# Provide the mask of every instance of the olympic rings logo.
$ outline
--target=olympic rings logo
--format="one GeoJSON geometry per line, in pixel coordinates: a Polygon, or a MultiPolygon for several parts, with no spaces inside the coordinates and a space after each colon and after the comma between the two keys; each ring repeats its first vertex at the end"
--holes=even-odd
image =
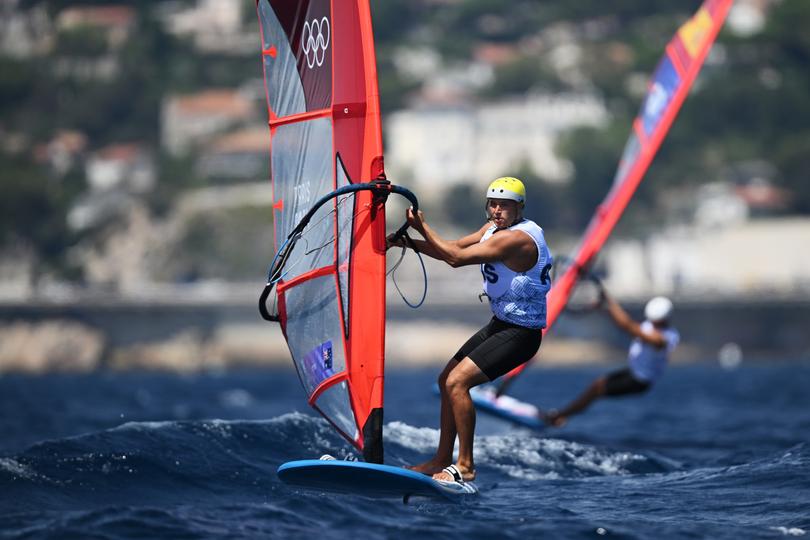
{"type": "Polygon", "coordinates": [[[330,28],[328,19],[323,16],[320,20],[316,19],[304,23],[301,41],[302,50],[306,57],[307,64],[310,69],[317,65],[318,67],[322,66],[329,43],[330,35],[330,28]]]}

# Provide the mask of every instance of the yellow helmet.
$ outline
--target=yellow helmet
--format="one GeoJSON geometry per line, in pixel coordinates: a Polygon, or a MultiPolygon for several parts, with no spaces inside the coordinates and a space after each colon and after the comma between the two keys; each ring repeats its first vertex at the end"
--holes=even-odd
{"type": "Polygon", "coordinates": [[[500,177],[492,182],[487,189],[486,198],[506,199],[513,200],[519,203],[524,203],[526,195],[525,187],[521,180],[513,177],[500,177]]]}

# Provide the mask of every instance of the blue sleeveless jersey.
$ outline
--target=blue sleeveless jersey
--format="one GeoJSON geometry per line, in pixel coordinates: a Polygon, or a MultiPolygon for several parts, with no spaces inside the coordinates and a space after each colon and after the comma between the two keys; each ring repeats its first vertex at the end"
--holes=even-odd
{"type": "MultiPolygon", "coordinates": [[[[489,298],[493,314],[500,320],[525,327],[539,329],[546,328],[546,295],[552,285],[549,274],[552,263],[552,256],[545,241],[542,228],[532,221],[525,219],[507,229],[521,231],[531,237],[537,246],[538,258],[534,266],[526,272],[515,272],[501,262],[485,263],[481,265],[484,291],[489,298]]],[[[497,229],[493,224],[482,237],[481,242],[485,242],[496,233],[497,229]]]]}

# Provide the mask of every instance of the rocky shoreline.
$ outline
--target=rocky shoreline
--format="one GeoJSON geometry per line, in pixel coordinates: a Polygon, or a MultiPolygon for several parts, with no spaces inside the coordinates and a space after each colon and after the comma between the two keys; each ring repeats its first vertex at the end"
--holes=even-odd
{"type": "MultiPolygon", "coordinates": [[[[87,372],[100,369],[127,370],[159,370],[182,372],[245,366],[262,367],[292,367],[287,346],[279,329],[262,324],[224,324],[207,335],[190,327],[164,339],[112,346],[102,332],[80,322],[64,319],[33,321],[21,321],[0,325],[0,371],[36,374],[52,372],[87,372]]],[[[420,320],[416,321],[389,321],[387,328],[386,359],[390,367],[442,366],[478,328],[471,325],[420,320]]],[[[553,336],[545,340],[535,361],[542,365],[577,365],[624,361],[626,350],[598,341],[564,339],[553,336]]],[[[675,360],[686,361],[697,359],[702,352],[685,347],[675,360]]]]}

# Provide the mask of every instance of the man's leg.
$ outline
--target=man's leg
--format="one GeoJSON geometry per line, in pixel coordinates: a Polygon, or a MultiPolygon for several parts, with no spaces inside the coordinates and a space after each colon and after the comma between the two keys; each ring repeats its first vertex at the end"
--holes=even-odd
{"type": "Polygon", "coordinates": [[[458,361],[451,359],[439,376],[438,383],[441,398],[440,419],[440,435],[438,447],[433,457],[426,462],[409,468],[417,472],[432,475],[440,471],[451,463],[455,440],[457,433],[455,420],[447,389],[448,376],[460,365],[458,361]]]}
{"type": "Polygon", "coordinates": [[[543,416],[543,420],[547,423],[556,427],[560,427],[564,425],[569,417],[583,411],[589,407],[591,403],[605,394],[606,388],[606,377],[603,376],[596,379],[585,391],[566,407],[559,411],[551,411],[543,416]]]}
{"type": "MultiPolygon", "coordinates": [[[[461,473],[464,480],[473,480],[475,476],[475,470],[473,452],[475,421],[475,410],[469,392],[472,387],[489,381],[489,379],[471,359],[465,357],[456,367],[449,372],[445,385],[447,398],[451,409],[453,424],[457,432],[459,443],[459,453],[456,465],[461,473]]],[[[433,477],[440,480],[453,480],[447,473],[440,472],[433,477]]]]}

